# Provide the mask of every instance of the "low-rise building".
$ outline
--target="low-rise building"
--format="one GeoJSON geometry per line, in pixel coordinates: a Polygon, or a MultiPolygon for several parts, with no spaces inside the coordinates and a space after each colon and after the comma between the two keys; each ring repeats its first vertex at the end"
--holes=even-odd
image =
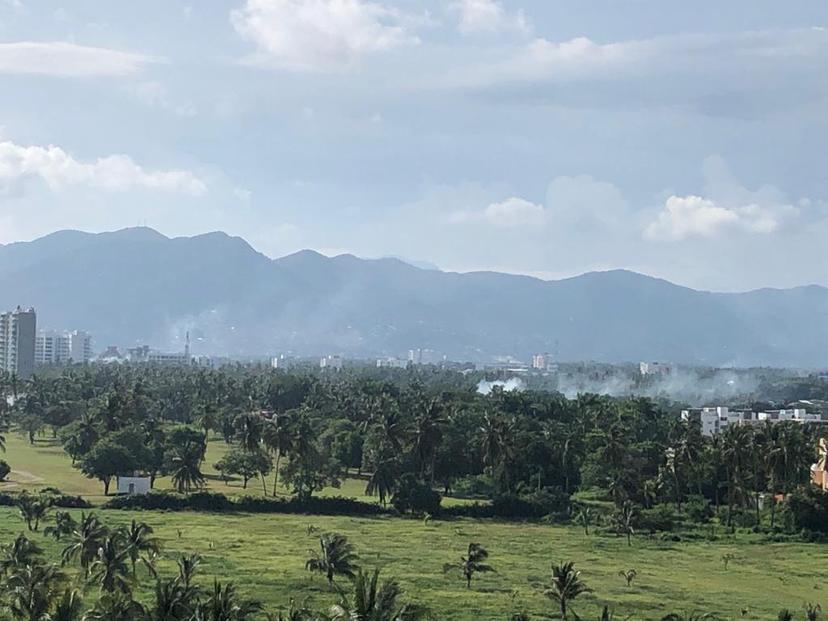
{"type": "Polygon", "coordinates": [[[320,359],[320,369],[328,369],[338,371],[342,370],[343,366],[343,360],[342,356],[338,355],[328,355],[320,359]]]}
{"type": "Polygon", "coordinates": [[[798,408],[754,412],[749,410],[733,410],[725,406],[716,406],[682,410],[681,415],[682,420],[700,423],[702,435],[709,437],[717,435],[730,425],[763,424],[767,422],[774,423],[789,421],[805,424],[826,422],[821,414],[809,413],[804,409],[798,408]]]}
{"type": "Polygon", "coordinates": [[[376,364],[377,368],[394,368],[403,369],[408,367],[409,361],[394,357],[390,357],[388,358],[384,358],[378,359],[376,364]]]}
{"type": "Polygon", "coordinates": [[[659,362],[641,362],[639,366],[639,371],[642,376],[659,375],[670,375],[673,371],[673,367],[671,364],[659,362]]]}

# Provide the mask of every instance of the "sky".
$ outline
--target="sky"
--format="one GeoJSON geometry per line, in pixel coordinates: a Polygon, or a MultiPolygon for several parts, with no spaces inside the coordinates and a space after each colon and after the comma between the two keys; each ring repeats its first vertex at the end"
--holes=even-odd
{"type": "Polygon", "coordinates": [[[172,237],[224,230],[274,258],[308,247],[330,255],[348,252],[363,257],[399,256],[456,271],[494,270],[553,279],[595,270],[626,268],[700,289],[729,291],[828,283],[828,157],[828,1],[700,0],[243,0],[110,2],[0,0],[0,243],[28,240],[65,228],[100,232],[144,224],[172,237]]]}

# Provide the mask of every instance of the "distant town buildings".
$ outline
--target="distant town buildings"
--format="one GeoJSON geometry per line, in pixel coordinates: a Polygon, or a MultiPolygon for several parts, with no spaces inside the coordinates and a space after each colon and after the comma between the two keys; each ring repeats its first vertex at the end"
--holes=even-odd
{"type": "Polygon", "coordinates": [[[424,365],[439,364],[445,361],[445,357],[434,350],[418,348],[409,350],[408,355],[408,363],[415,365],[424,365]]]}
{"type": "Polygon", "coordinates": [[[22,379],[28,379],[33,374],[35,365],[36,313],[33,308],[24,310],[19,306],[13,311],[0,314],[0,371],[15,375],[22,379]]]}
{"type": "Polygon", "coordinates": [[[532,357],[532,361],[531,365],[533,369],[538,370],[546,370],[549,365],[551,361],[550,357],[548,353],[542,353],[538,354],[534,354],[532,357]]]}
{"type": "Polygon", "coordinates": [[[684,410],[680,413],[682,420],[687,421],[700,422],[702,435],[709,437],[717,435],[730,425],[739,425],[762,424],[766,422],[775,423],[787,421],[802,423],[819,423],[828,422],[824,420],[821,414],[809,413],[803,408],[794,408],[756,412],[745,410],[732,410],[724,406],[716,406],[684,410]]]}
{"type": "Polygon", "coordinates": [[[39,331],[35,343],[35,364],[38,366],[60,364],[65,364],[70,362],[83,363],[92,360],[92,337],[87,332],[76,330],[63,332],[49,331],[39,331]]]}
{"type": "Polygon", "coordinates": [[[641,376],[658,375],[670,375],[673,371],[673,367],[671,364],[659,362],[641,362],[639,366],[641,376]]]}
{"type": "Polygon", "coordinates": [[[343,358],[339,355],[329,355],[320,359],[320,369],[328,369],[338,371],[342,370],[343,366],[343,358]]]}
{"type": "Polygon", "coordinates": [[[377,368],[394,368],[403,369],[408,367],[408,361],[399,358],[393,357],[378,359],[376,364],[377,368]]]}
{"type": "Polygon", "coordinates": [[[190,353],[190,349],[189,332],[186,337],[185,348],[184,352],[165,352],[154,350],[145,345],[128,349],[127,359],[131,362],[138,363],[145,363],[168,366],[188,366],[192,364],[192,357],[190,353]]]}

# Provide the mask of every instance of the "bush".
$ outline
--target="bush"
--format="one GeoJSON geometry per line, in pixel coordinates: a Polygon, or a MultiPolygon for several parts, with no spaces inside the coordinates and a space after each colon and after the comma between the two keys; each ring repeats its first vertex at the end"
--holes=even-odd
{"type": "Polygon", "coordinates": [[[706,523],[714,514],[714,510],[709,500],[702,496],[692,495],[688,499],[684,507],[684,512],[689,520],[696,523],[706,523]]]}
{"type": "MultiPolygon", "coordinates": [[[[52,488],[46,488],[39,493],[48,496],[52,506],[63,508],[75,508],[86,509],[93,508],[91,504],[80,496],[65,495],[52,488]]],[[[17,501],[18,494],[4,493],[0,493],[0,506],[15,506],[17,501]]]]}
{"type": "Polygon", "coordinates": [[[103,507],[109,509],[136,510],[158,510],[181,511],[268,513],[335,515],[376,515],[386,512],[380,506],[342,497],[311,498],[304,502],[297,499],[268,498],[260,496],[245,496],[232,500],[221,493],[201,492],[185,495],[167,492],[152,492],[145,495],[119,496],[111,499],[103,507]]]}
{"type": "Polygon", "coordinates": [[[496,495],[495,486],[491,476],[483,474],[478,475],[471,475],[458,479],[452,486],[452,495],[458,498],[473,499],[486,499],[491,498],[496,495]]]}
{"type": "Polygon", "coordinates": [[[645,531],[654,532],[658,531],[665,532],[674,530],[676,517],[674,509],[669,504],[661,504],[649,509],[644,509],[639,512],[638,521],[638,528],[645,531]]]}
{"type": "Polygon", "coordinates": [[[10,467],[6,461],[0,460],[0,481],[6,480],[5,479],[11,471],[10,467]]]}
{"type": "Polygon", "coordinates": [[[813,540],[813,533],[828,533],[828,494],[820,490],[812,488],[805,488],[797,491],[790,495],[784,507],[784,520],[794,531],[807,533],[806,540],[813,540]]]}
{"type": "Polygon", "coordinates": [[[393,507],[401,513],[424,513],[437,514],[440,510],[442,497],[428,485],[420,481],[410,472],[401,477],[392,500],[393,507]]]}
{"type": "Polygon", "coordinates": [[[456,506],[444,509],[442,513],[458,517],[487,518],[495,517],[504,518],[527,518],[532,519],[547,518],[547,521],[567,521],[569,512],[569,497],[557,488],[546,488],[532,493],[520,495],[514,494],[506,494],[495,497],[491,504],[484,504],[476,503],[469,505],[456,506]]]}

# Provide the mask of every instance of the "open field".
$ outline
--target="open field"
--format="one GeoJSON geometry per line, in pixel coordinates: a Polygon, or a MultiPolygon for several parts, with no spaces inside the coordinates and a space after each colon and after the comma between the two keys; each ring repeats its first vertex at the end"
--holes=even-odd
{"type": "MultiPolygon", "coordinates": [[[[605,602],[616,608],[616,618],[657,619],[671,610],[710,611],[731,619],[770,619],[784,606],[799,611],[805,602],[828,604],[828,588],[820,576],[828,558],[828,547],[801,543],[768,544],[757,536],[744,534],[715,541],[669,542],[637,536],[629,548],[623,538],[597,535],[585,536],[580,528],[523,523],[463,520],[433,522],[427,526],[417,520],[390,517],[366,518],[272,515],[102,511],[105,521],[113,525],[126,522],[134,516],[152,525],[165,547],[161,573],[172,574],[173,559],[182,552],[197,552],[205,557],[202,581],[206,583],[217,577],[235,582],[246,595],[263,600],[272,609],[287,605],[291,597],[324,608],[337,598],[321,578],[311,576],[303,569],[309,550],[317,545],[307,526],[343,533],[355,543],[364,568],[381,567],[385,575],[397,577],[412,598],[429,606],[442,619],[505,619],[516,610],[526,610],[535,618],[549,618],[555,613],[554,605],[542,595],[552,561],[573,560],[594,592],[577,601],[575,611],[587,618],[596,618],[605,602]],[[442,564],[458,559],[472,540],[488,547],[496,573],[482,576],[469,592],[459,575],[443,575],[442,564]],[[639,575],[629,589],[618,572],[633,567],[639,575]],[[736,556],[726,571],[722,555],[736,556]]],[[[6,458],[15,470],[9,483],[0,484],[0,490],[36,489],[50,486],[102,502],[102,485],[75,470],[59,445],[43,439],[31,446],[19,434],[8,434],[6,458]]],[[[221,441],[211,441],[206,466],[210,490],[231,494],[245,493],[239,482],[224,483],[211,467],[226,448],[221,441]]],[[[6,543],[24,528],[14,509],[0,508],[0,543],[6,543]]],[[[364,482],[351,478],[339,489],[324,492],[372,500],[363,496],[364,482]]],[[[36,534],[55,558],[61,546],[36,534]]],[[[247,493],[262,493],[259,484],[253,480],[247,493]]],[[[158,489],[169,488],[168,479],[159,479],[158,489]]]]}
{"type": "MultiPolygon", "coordinates": [[[[55,487],[68,494],[81,495],[94,504],[99,504],[107,499],[103,496],[103,485],[95,479],[88,479],[77,469],[72,467],[70,459],[58,441],[43,436],[32,446],[26,438],[17,433],[9,433],[6,437],[6,453],[0,455],[13,469],[6,482],[0,482],[0,491],[13,491],[26,489],[35,491],[47,487],[55,487]]],[[[240,480],[230,480],[227,484],[212,466],[227,452],[227,445],[219,439],[213,438],[209,443],[203,471],[207,479],[207,490],[232,496],[246,494],[253,495],[263,494],[259,479],[250,480],[245,491],[240,480]]],[[[364,495],[365,481],[353,477],[343,480],[341,487],[323,490],[320,495],[343,496],[367,502],[377,502],[377,498],[364,495]]],[[[172,488],[169,478],[163,477],[157,479],[155,489],[168,490],[172,488]]],[[[447,505],[468,502],[462,499],[445,498],[443,502],[447,505]]],[[[291,491],[280,485],[277,493],[288,496],[291,491]]],[[[273,474],[267,480],[268,492],[272,494],[273,474]]]]}
{"type": "MultiPolygon", "coordinates": [[[[151,524],[164,545],[163,573],[172,574],[172,558],[183,552],[198,552],[205,557],[201,581],[210,582],[213,576],[234,581],[245,594],[263,600],[272,608],[287,604],[291,597],[322,607],[337,599],[321,578],[308,575],[303,564],[316,540],[306,532],[308,525],[345,534],[355,543],[364,567],[381,567],[385,575],[397,577],[411,597],[430,606],[443,619],[504,619],[516,609],[524,609],[540,618],[551,616],[555,607],[539,592],[548,579],[550,562],[573,559],[594,591],[576,603],[575,610],[586,618],[596,618],[604,602],[614,605],[617,618],[657,619],[670,610],[716,611],[722,618],[771,619],[782,606],[799,611],[805,601],[828,603],[828,588],[820,576],[828,558],[828,548],[805,544],[764,544],[745,535],[733,541],[672,543],[636,538],[630,548],[622,538],[589,535],[574,527],[462,520],[429,524],[398,518],[356,518],[307,516],[141,512],[134,516],[151,524]],[[481,576],[468,592],[458,575],[443,575],[442,565],[460,556],[469,541],[482,542],[489,550],[497,573],[481,576]],[[634,567],[639,576],[629,589],[617,572],[634,567]],[[720,557],[729,552],[737,556],[726,572],[720,557]]],[[[7,542],[24,527],[11,508],[0,509],[0,541],[7,542]]],[[[112,525],[127,522],[134,514],[104,510],[103,519],[112,525]]],[[[35,534],[54,555],[61,546],[35,534]]]]}

